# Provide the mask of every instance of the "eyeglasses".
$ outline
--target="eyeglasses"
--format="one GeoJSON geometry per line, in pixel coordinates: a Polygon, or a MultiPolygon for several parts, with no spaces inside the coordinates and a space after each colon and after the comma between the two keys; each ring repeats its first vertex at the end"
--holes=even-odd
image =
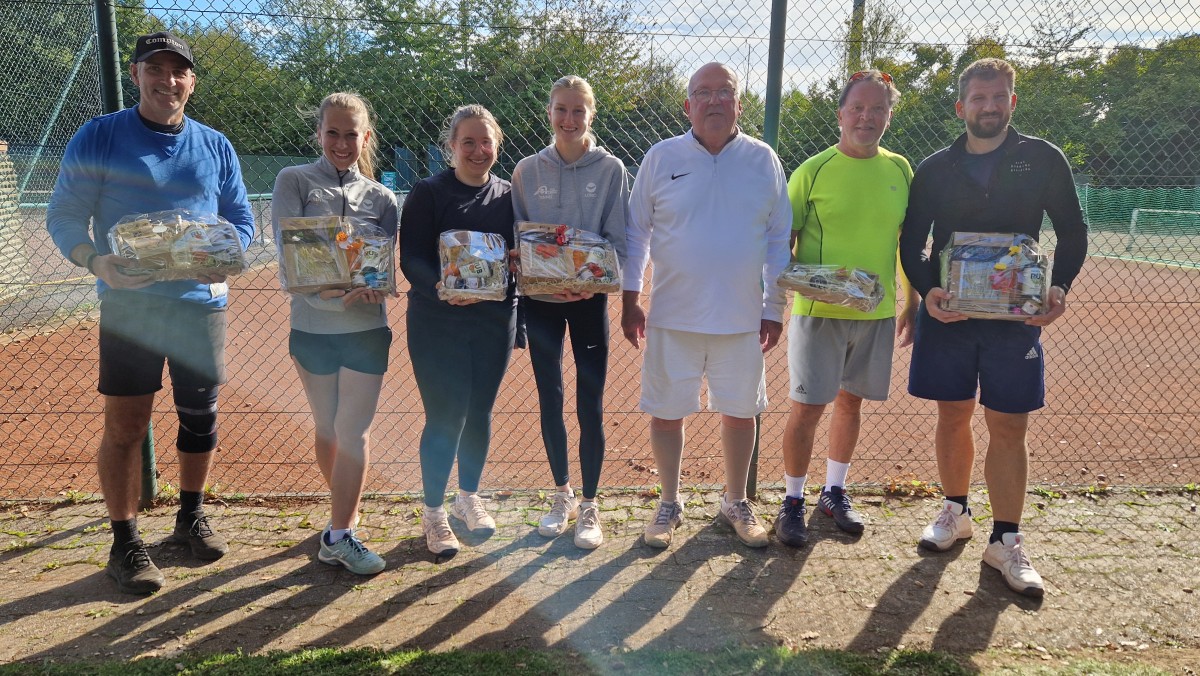
{"type": "Polygon", "coordinates": [[[724,102],[732,101],[736,96],[736,92],[732,89],[726,88],[716,90],[700,89],[691,92],[691,97],[697,101],[712,101],[714,97],[718,100],[724,102]]]}
{"type": "Polygon", "coordinates": [[[888,73],[880,71],[865,71],[859,71],[851,75],[847,83],[853,83],[868,78],[875,73],[878,73],[880,80],[887,84],[893,84],[893,78],[888,73]]]}

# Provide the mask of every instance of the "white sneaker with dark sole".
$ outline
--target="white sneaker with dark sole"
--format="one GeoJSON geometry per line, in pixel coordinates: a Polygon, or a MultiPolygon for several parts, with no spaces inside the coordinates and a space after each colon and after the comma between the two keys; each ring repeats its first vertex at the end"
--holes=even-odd
{"type": "Polygon", "coordinates": [[[961,504],[950,500],[944,500],[943,507],[934,521],[923,530],[919,546],[925,549],[938,552],[947,551],[959,541],[969,539],[973,536],[973,522],[970,515],[961,504]]]}

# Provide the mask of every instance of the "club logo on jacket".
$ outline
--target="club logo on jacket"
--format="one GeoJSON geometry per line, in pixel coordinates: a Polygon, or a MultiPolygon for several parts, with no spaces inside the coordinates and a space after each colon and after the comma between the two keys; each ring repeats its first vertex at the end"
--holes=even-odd
{"type": "Polygon", "coordinates": [[[372,210],[374,205],[371,199],[368,198],[363,200],[359,206],[362,210],[366,210],[368,211],[372,210]]]}
{"type": "Polygon", "coordinates": [[[584,188],[586,193],[588,197],[596,197],[598,188],[597,184],[594,182],[589,182],[584,188]]]}
{"type": "Polygon", "coordinates": [[[546,185],[540,185],[533,193],[536,198],[545,200],[549,199],[553,199],[558,195],[558,188],[552,188],[546,185]]]}
{"type": "Polygon", "coordinates": [[[309,204],[321,203],[331,201],[337,197],[336,191],[328,188],[314,188],[308,193],[307,200],[309,204]]]}

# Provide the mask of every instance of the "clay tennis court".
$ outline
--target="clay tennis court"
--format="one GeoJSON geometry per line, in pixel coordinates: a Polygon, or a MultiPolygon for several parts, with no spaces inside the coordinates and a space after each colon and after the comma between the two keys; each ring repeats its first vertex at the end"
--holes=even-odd
{"type": "MultiPolygon", "coordinates": [[[[1192,269],[1093,256],[1088,260],[1070,298],[1070,313],[1043,335],[1047,351],[1048,406],[1032,416],[1030,481],[1042,485],[1178,485],[1200,479],[1197,383],[1200,379],[1200,271],[1192,269]]],[[[0,335],[4,382],[0,402],[0,492],[10,499],[53,498],[71,491],[99,492],[93,464],[101,426],[102,401],[95,392],[96,314],[83,311],[0,335]]],[[[273,264],[264,262],[250,273],[234,278],[227,347],[230,382],[222,390],[221,448],[212,479],[219,493],[289,494],[322,492],[324,488],[312,459],[310,422],[306,402],[287,353],[288,309],[273,264]]],[[[935,405],[906,395],[908,349],[899,349],[895,358],[891,401],[865,405],[862,435],[851,475],[852,482],[877,484],[904,477],[936,481],[933,451],[935,405]]],[[[423,416],[405,350],[404,298],[391,304],[392,362],[374,429],[369,491],[389,493],[420,490],[417,448],[423,416]]],[[[527,353],[517,350],[495,409],[492,451],[484,479],[484,490],[549,488],[550,478],[538,427],[536,392],[527,353]]],[[[649,487],[657,482],[649,449],[647,417],[637,410],[641,356],[619,336],[619,299],[612,298],[612,351],[606,403],[608,451],[602,488],[649,487]]],[[[769,411],[762,416],[760,480],[767,485],[782,481],[780,442],[788,410],[785,343],[768,354],[769,411]]],[[[702,413],[688,421],[684,483],[712,486],[722,481],[716,414],[702,413]]],[[[31,225],[28,258],[47,261],[34,280],[73,287],[75,295],[94,298],[76,269],[62,262],[31,225]]],[[[172,402],[166,389],[158,399],[154,419],[162,482],[177,484],[172,402]]],[[[568,349],[566,399],[573,412],[573,370],[568,349]]],[[[822,477],[825,463],[817,459],[811,472],[822,477]]],[[[815,456],[824,458],[823,429],[815,456]]]]}

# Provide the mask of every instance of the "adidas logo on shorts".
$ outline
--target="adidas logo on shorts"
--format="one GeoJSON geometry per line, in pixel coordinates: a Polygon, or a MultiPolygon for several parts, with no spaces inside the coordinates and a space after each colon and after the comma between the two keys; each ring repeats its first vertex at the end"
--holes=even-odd
{"type": "Polygon", "coordinates": [[[795,392],[798,394],[807,394],[806,390],[803,385],[799,385],[795,388],[795,392]]]}
{"type": "Polygon", "coordinates": [[[1039,356],[1035,348],[1031,348],[1023,359],[1028,360],[1038,359],[1039,356]]]}

